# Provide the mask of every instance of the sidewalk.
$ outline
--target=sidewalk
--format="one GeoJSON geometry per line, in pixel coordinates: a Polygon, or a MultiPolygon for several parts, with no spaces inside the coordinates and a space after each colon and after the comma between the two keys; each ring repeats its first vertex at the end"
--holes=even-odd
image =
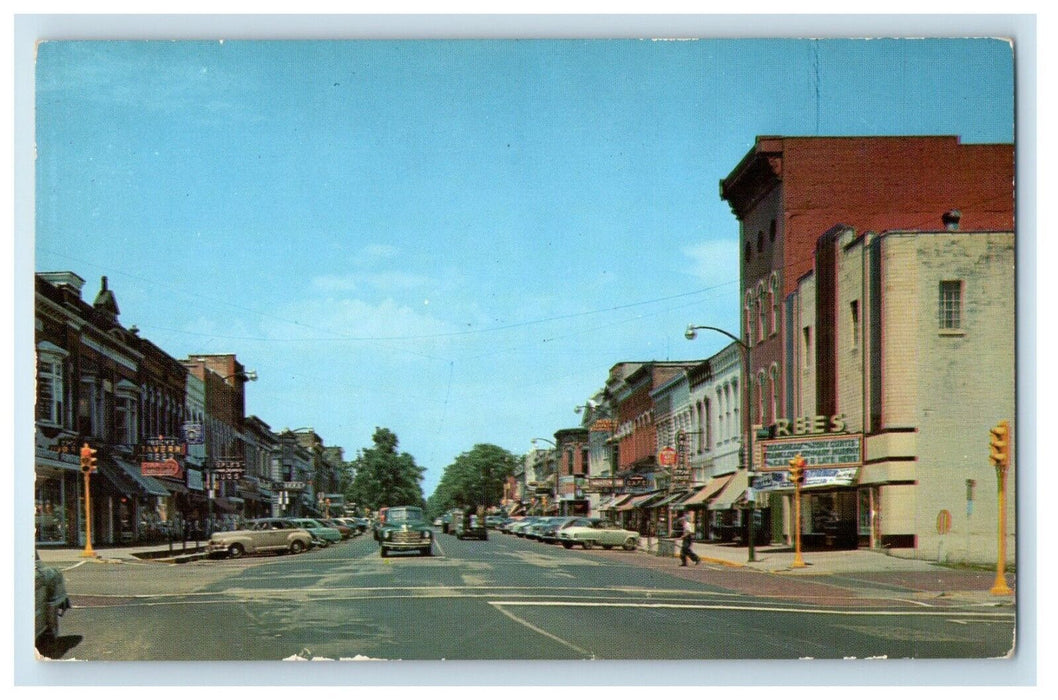
{"type": "Polygon", "coordinates": [[[39,547],[35,550],[42,561],[60,568],[81,562],[120,563],[184,563],[205,557],[205,541],[199,541],[197,550],[194,541],[185,544],[181,542],[173,543],[172,550],[165,544],[130,546],[97,546],[93,548],[96,557],[83,557],[83,547],[77,548],[61,547],[57,548],[39,547]]]}
{"type": "MultiPolygon", "coordinates": [[[[956,568],[891,552],[863,549],[801,552],[805,567],[793,568],[795,553],[789,545],[764,545],[755,547],[754,561],[748,561],[748,548],[742,545],[695,542],[693,550],[703,562],[724,567],[732,574],[723,578],[727,583],[746,590],[762,593],[767,590],[777,593],[800,591],[821,595],[852,595],[862,601],[872,598],[891,598],[895,595],[926,601],[944,599],[950,602],[1010,606],[1016,605],[1016,596],[990,594],[996,571],[985,568],[956,568]],[[762,574],[747,579],[744,574],[762,574]]],[[[684,576],[715,579],[716,575],[703,572],[692,564],[685,568],[679,566],[679,544],[670,539],[662,548],[672,545],[673,556],[657,556],[657,540],[649,550],[641,544],[638,555],[651,557],[650,565],[654,568],[673,571],[684,576]]],[[[1007,572],[1005,579],[1011,588],[1016,590],[1016,573],[1007,572]]]]}

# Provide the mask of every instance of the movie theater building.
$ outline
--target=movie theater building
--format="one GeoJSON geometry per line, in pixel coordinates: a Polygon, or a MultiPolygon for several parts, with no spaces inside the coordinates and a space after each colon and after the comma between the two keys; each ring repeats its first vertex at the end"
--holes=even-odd
{"type": "MultiPolygon", "coordinates": [[[[960,231],[958,211],[949,211],[938,229],[859,234],[849,226],[835,226],[818,240],[813,269],[798,280],[795,292],[785,299],[785,414],[768,425],[758,447],[758,490],[783,497],[785,536],[793,532],[792,502],[794,491],[786,473],[790,458],[800,453],[807,461],[807,478],[802,491],[802,540],[807,546],[860,547],[899,550],[902,555],[931,560],[994,563],[998,555],[998,475],[989,458],[990,428],[1005,419],[1015,433],[1015,325],[1014,234],[1009,231],[960,231]]],[[[1009,561],[1014,558],[1016,461],[1012,455],[1006,474],[1006,550],[1009,561]]]]}

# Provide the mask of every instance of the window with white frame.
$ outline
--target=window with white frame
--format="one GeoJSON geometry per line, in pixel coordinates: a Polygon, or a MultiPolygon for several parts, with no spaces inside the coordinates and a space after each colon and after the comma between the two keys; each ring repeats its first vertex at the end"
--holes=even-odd
{"type": "Polygon", "coordinates": [[[137,441],[137,387],[130,382],[122,381],[116,386],[114,401],[114,439],[117,443],[127,445],[135,445],[137,441]]]}
{"type": "Polygon", "coordinates": [[[939,292],[938,321],[940,330],[957,330],[962,329],[961,316],[963,282],[959,280],[940,281],[939,292]]]}
{"type": "Polygon", "coordinates": [[[37,365],[36,416],[38,421],[55,426],[63,426],[65,418],[64,414],[65,374],[64,363],[68,353],[51,343],[41,343],[37,350],[37,365]]]}

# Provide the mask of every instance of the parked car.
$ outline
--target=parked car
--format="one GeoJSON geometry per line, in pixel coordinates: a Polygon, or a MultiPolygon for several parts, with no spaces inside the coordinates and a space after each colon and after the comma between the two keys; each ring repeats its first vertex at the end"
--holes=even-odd
{"type": "Polygon", "coordinates": [[[562,518],[555,516],[548,516],[541,518],[529,526],[525,531],[525,537],[532,540],[543,541],[544,537],[544,533],[547,528],[562,518]]]}
{"type": "Polygon", "coordinates": [[[290,521],[296,526],[308,531],[312,537],[313,542],[316,546],[325,547],[331,544],[341,542],[343,538],[338,529],[327,526],[315,519],[311,518],[291,518],[290,521]]]}
{"type": "Polygon", "coordinates": [[[380,557],[388,557],[391,551],[405,551],[414,550],[424,556],[432,556],[433,533],[421,508],[414,506],[401,506],[388,508],[385,522],[379,532],[380,557]]]}
{"type": "Polygon", "coordinates": [[[499,529],[510,519],[505,516],[499,515],[490,515],[485,517],[485,526],[489,529],[499,529]]]}
{"type": "Polygon", "coordinates": [[[42,562],[37,553],[36,557],[35,586],[35,642],[47,642],[55,639],[59,633],[59,619],[71,606],[65,585],[64,577],[61,571],[42,562]]]}
{"type": "Polygon", "coordinates": [[[542,518],[539,516],[527,516],[509,527],[508,532],[519,537],[526,537],[526,530],[542,518]]]}
{"type": "Polygon", "coordinates": [[[475,513],[465,513],[461,511],[453,511],[453,518],[454,531],[457,539],[473,539],[488,540],[488,535],[484,520],[475,513]]]}
{"type": "Polygon", "coordinates": [[[266,552],[288,552],[296,554],[309,549],[312,545],[312,534],[285,518],[266,518],[249,521],[244,529],[213,533],[206,545],[207,556],[223,555],[232,558],[237,558],[245,554],[254,554],[266,552]]]}
{"type": "Polygon", "coordinates": [[[585,525],[570,526],[562,529],[558,532],[558,540],[567,550],[575,545],[579,545],[586,549],[591,549],[596,546],[600,546],[607,550],[618,545],[626,550],[633,550],[637,548],[639,536],[636,532],[621,528],[611,522],[599,519],[589,519],[589,524],[585,525]]]}
{"type": "Polygon", "coordinates": [[[576,525],[582,526],[589,525],[591,521],[589,518],[578,516],[568,516],[553,518],[540,530],[540,540],[547,543],[558,543],[558,533],[565,528],[576,525]]]}
{"type": "Polygon", "coordinates": [[[511,534],[512,528],[517,525],[523,520],[525,516],[519,516],[514,518],[510,518],[499,527],[499,530],[507,534],[511,534]]]}
{"type": "Polygon", "coordinates": [[[350,539],[354,533],[353,529],[339,519],[337,518],[319,518],[318,521],[325,526],[334,528],[338,530],[343,540],[350,539]]]}

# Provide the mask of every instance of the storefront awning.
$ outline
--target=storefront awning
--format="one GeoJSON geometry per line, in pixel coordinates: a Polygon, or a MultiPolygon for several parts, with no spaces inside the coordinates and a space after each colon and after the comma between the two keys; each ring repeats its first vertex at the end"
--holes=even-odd
{"type": "Polygon", "coordinates": [[[743,496],[749,487],[749,476],[747,471],[743,470],[739,470],[732,475],[730,480],[717,498],[710,506],[710,510],[723,510],[732,508],[743,496]]]}
{"type": "Polygon", "coordinates": [[[652,501],[662,498],[665,494],[658,492],[651,492],[653,493],[642,494],[634,497],[616,508],[620,511],[626,511],[635,508],[645,507],[652,501]]]}
{"type": "Polygon", "coordinates": [[[651,504],[650,508],[660,508],[674,504],[686,496],[688,492],[681,490],[667,496],[661,500],[651,504]]]}
{"type": "Polygon", "coordinates": [[[120,459],[112,458],[110,461],[115,465],[122,475],[139,491],[143,494],[154,496],[168,497],[170,492],[163,484],[153,477],[143,475],[138,466],[120,459]]]}
{"type": "Polygon", "coordinates": [[[619,494],[608,499],[599,505],[598,510],[611,510],[630,500],[633,496],[630,494],[619,494]]]}
{"type": "Polygon", "coordinates": [[[703,504],[720,493],[733,477],[734,473],[725,475],[714,477],[703,487],[694,493],[681,504],[683,506],[694,506],[703,504]]]}

